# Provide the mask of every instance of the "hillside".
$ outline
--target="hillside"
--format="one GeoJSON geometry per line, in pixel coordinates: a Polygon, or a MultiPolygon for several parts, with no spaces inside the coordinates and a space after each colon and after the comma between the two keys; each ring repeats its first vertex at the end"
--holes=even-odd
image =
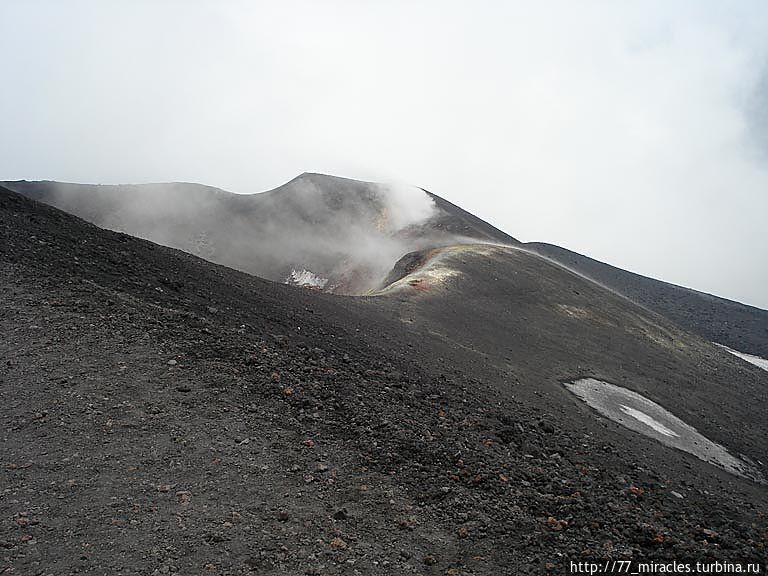
{"type": "Polygon", "coordinates": [[[0,378],[7,401],[0,408],[3,426],[2,571],[28,573],[392,574],[560,574],[573,558],[721,559],[762,562],[766,555],[768,496],[760,478],[744,478],[599,416],[561,384],[591,375],[646,395],[766,476],[766,374],[669,322],[538,256],[509,247],[449,246],[413,257],[375,296],[349,298],[270,282],[147,241],[103,229],[10,191],[0,189],[0,280],[3,292],[0,378]]]}
{"type": "Polygon", "coordinates": [[[81,217],[101,227],[126,233],[185,251],[217,263],[279,282],[307,283],[313,287],[342,294],[361,294],[377,286],[392,266],[404,253],[430,246],[450,244],[460,237],[507,242],[517,241],[452,204],[416,188],[370,183],[317,174],[303,174],[283,185],[265,193],[240,195],[201,185],[184,183],[105,186],[25,181],[0,183],[13,190],[81,217]]]}
{"type": "Polygon", "coordinates": [[[539,243],[526,243],[525,247],[599,283],[643,306],[670,319],[683,328],[708,340],[726,345],[736,350],[768,358],[768,311],[640,275],[620,269],[554,245],[539,243]]]}
{"type": "MultiPolygon", "coordinates": [[[[278,282],[284,282],[333,293],[359,295],[374,290],[385,283],[394,263],[407,253],[458,243],[485,242],[519,246],[517,240],[437,195],[415,188],[383,185],[318,174],[306,173],[275,189],[264,193],[240,195],[198,184],[94,185],[20,181],[0,183],[10,189],[69,212],[97,225],[173,247],[223,265],[278,282]]],[[[524,247],[597,282],[650,310],[671,320],[685,330],[738,351],[768,358],[768,311],[638,275],[549,244],[529,242],[524,247]]]]}

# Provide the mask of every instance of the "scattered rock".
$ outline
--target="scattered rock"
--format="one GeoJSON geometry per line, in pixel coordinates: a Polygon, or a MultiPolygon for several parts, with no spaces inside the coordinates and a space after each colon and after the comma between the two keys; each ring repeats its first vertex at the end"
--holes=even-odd
{"type": "Polygon", "coordinates": [[[27,513],[23,512],[17,516],[15,520],[16,524],[21,527],[27,527],[31,525],[37,523],[32,521],[29,517],[27,513]]]}
{"type": "Polygon", "coordinates": [[[411,516],[412,517],[402,518],[398,519],[397,523],[398,527],[402,530],[413,530],[417,524],[417,520],[411,516]]]}
{"type": "Polygon", "coordinates": [[[644,494],[645,490],[643,488],[633,485],[629,487],[628,492],[629,493],[633,495],[639,496],[644,494]]]}
{"type": "MultiPolygon", "coordinates": [[[[391,304],[417,324],[393,330],[349,299],[359,331],[343,317],[337,326],[325,318],[313,324],[290,310],[307,295],[272,291],[270,285],[218,268],[186,268],[183,260],[172,273],[191,280],[180,298],[166,288],[167,308],[142,306],[143,292],[155,296],[142,265],[115,276],[94,269],[55,290],[65,301],[62,315],[43,303],[54,293],[33,280],[14,298],[18,286],[3,285],[12,307],[0,319],[13,328],[16,309],[44,328],[24,341],[12,332],[4,353],[18,358],[0,381],[26,391],[11,398],[4,426],[3,496],[6,506],[3,557],[20,573],[46,572],[84,555],[98,573],[109,573],[122,563],[137,572],[234,574],[243,570],[246,557],[254,557],[252,573],[430,573],[447,575],[501,573],[512,564],[522,575],[559,570],[568,559],[635,556],[644,552],[670,558],[703,549],[716,560],[761,554],[764,502],[738,486],[697,469],[689,473],[674,458],[655,468],[651,449],[604,431],[599,421],[579,421],[565,404],[533,398],[535,382],[496,389],[494,359],[487,364],[435,357],[412,303],[391,304]],[[206,297],[219,300],[231,327],[205,313],[206,297]],[[107,551],[114,537],[137,545],[117,555],[107,551]],[[100,490],[102,477],[117,479],[114,492],[100,490]],[[97,302],[105,293],[115,299],[109,309],[97,302]],[[291,337],[269,337],[273,330],[290,331],[291,337]],[[111,422],[115,435],[104,436],[105,422],[111,422]],[[157,386],[157,372],[165,376],[165,386],[157,386]],[[175,483],[158,485],[161,476],[175,483]]],[[[509,379],[529,379],[534,363],[510,354],[509,379]]],[[[453,345],[437,337],[446,357],[453,345]]],[[[323,296],[318,308],[333,310],[323,296]]]]}
{"type": "Polygon", "coordinates": [[[568,526],[568,522],[564,520],[559,520],[552,516],[549,516],[546,520],[545,524],[554,531],[561,531],[568,526]]]}
{"type": "Polygon", "coordinates": [[[541,421],[539,424],[540,428],[546,433],[551,434],[555,432],[555,427],[549,422],[545,421],[541,421]]]}
{"type": "Polygon", "coordinates": [[[288,512],[284,510],[279,510],[276,514],[275,518],[281,522],[286,522],[288,521],[290,516],[288,512]]]}

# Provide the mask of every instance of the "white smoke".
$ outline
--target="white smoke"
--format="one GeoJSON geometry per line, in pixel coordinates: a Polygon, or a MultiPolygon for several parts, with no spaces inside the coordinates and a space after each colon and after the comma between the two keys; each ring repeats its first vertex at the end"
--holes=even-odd
{"type": "Polygon", "coordinates": [[[386,206],[390,226],[393,231],[398,231],[415,224],[423,223],[436,214],[437,209],[432,199],[421,189],[410,185],[393,183],[379,185],[379,189],[386,206]]]}
{"type": "Polygon", "coordinates": [[[262,194],[238,195],[195,184],[164,184],[113,186],[94,186],[70,184],[51,184],[51,193],[46,201],[103,227],[120,231],[192,253],[215,262],[275,281],[348,294],[361,294],[378,287],[398,260],[405,254],[446,240],[427,225],[440,212],[430,196],[420,188],[399,184],[376,184],[317,174],[304,174],[276,189],[262,194]]]}

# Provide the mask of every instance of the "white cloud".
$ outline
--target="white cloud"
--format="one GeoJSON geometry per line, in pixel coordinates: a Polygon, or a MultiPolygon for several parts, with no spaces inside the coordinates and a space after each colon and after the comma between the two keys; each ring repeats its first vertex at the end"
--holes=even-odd
{"type": "Polygon", "coordinates": [[[716,3],[712,2],[381,2],[296,0],[281,2],[55,2],[11,0],[0,5],[0,73],[10,81],[0,96],[0,178],[52,179],[95,182],[197,181],[244,193],[269,189],[306,170],[364,179],[406,182],[432,190],[522,239],[552,242],[648,275],[768,308],[768,284],[768,174],[765,155],[755,153],[756,144],[768,142],[760,113],[768,96],[764,79],[768,49],[768,9],[763,2],[716,3]]]}

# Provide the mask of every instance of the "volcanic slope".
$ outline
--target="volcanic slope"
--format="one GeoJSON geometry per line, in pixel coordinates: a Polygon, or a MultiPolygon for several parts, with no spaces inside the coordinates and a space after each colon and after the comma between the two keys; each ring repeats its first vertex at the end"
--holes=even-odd
{"type": "Polygon", "coordinates": [[[405,253],[430,246],[452,244],[460,237],[494,242],[517,243],[515,239],[450,203],[416,188],[365,182],[318,174],[305,173],[278,188],[264,193],[239,195],[206,186],[185,183],[105,186],[25,181],[1,183],[10,189],[65,210],[101,227],[123,232],[188,252],[218,263],[275,281],[305,284],[331,292],[359,295],[378,285],[396,261],[405,253]]]}
{"type": "Polygon", "coordinates": [[[391,283],[378,292],[390,315],[424,333],[430,353],[452,355],[461,366],[472,366],[472,372],[511,390],[544,409],[556,409],[564,416],[557,420],[569,422],[572,399],[553,383],[588,377],[624,386],[646,396],[670,410],[709,437],[752,459],[764,461],[768,442],[768,424],[762,416],[768,396],[768,375],[765,371],[682,329],[661,315],[655,314],[556,264],[518,247],[464,244],[406,256],[388,279],[391,283]]]}
{"type": "Polygon", "coordinates": [[[621,558],[762,561],[768,545],[766,487],[644,437],[597,415],[563,387],[561,382],[592,375],[645,394],[736,455],[748,456],[765,476],[766,426],[766,374],[552,263],[525,252],[485,246],[454,247],[423,255],[377,296],[348,298],[272,283],[152,243],[102,229],[9,191],[0,190],[0,280],[4,297],[0,317],[2,406],[1,571],[15,573],[145,574],[159,572],[234,574],[561,574],[572,558],[621,558]]]}
{"type": "MultiPolygon", "coordinates": [[[[287,282],[342,294],[362,294],[379,285],[395,261],[405,253],[461,242],[479,241],[519,246],[519,241],[436,195],[401,188],[318,174],[306,173],[271,191],[259,194],[239,195],[206,186],[185,183],[109,186],[20,181],[0,183],[20,193],[68,211],[99,226],[123,232],[174,247],[224,265],[279,282],[287,282]]],[[[550,244],[526,243],[525,247],[585,276],[666,317],[690,332],[740,351],[768,358],[768,311],[763,310],[634,274],[550,244]]]]}
{"type": "Polygon", "coordinates": [[[623,295],[631,300],[672,320],[685,329],[711,341],[725,345],[739,351],[768,358],[768,311],[626,271],[560,247],[543,243],[525,243],[525,248],[546,257],[623,295]]]}

